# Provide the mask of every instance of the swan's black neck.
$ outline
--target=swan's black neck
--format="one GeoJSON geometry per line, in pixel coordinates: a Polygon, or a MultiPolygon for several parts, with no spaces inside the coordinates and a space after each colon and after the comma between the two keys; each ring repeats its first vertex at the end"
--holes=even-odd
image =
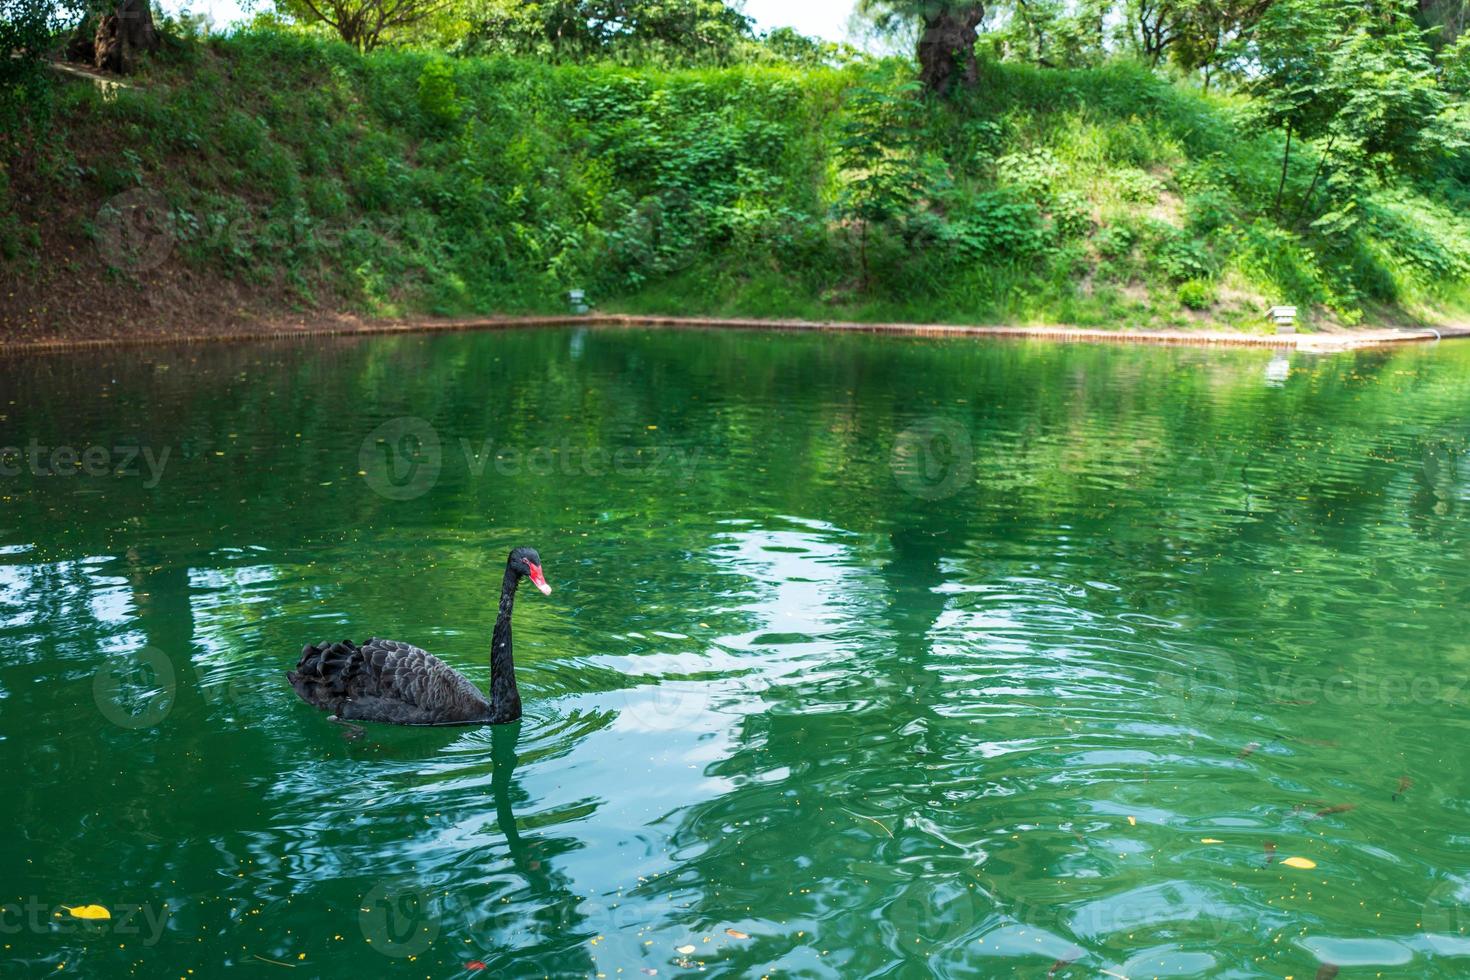
{"type": "Polygon", "coordinates": [[[512,650],[512,614],[519,578],[511,568],[506,567],[500,599],[498,616],[492,640],[491,663],[491,723],[503,725],[521,718],[521,703],[516,683],[512,650]]]}

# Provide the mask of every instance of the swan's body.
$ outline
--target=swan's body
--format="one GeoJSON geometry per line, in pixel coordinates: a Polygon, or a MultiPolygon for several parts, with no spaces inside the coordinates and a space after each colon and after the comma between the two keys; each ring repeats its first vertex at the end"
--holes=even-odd
{"type": "Polygon", "coordinates": [[[521,703],[515,680],[511,638],[511,618],[516,590],[522,576],[529,577],[545,594],[551,592],[541,573],[539,555],[532,549],[516,549],[507,563],[491,650],[491,695],[488,699],[471,681],[428,652],[403,642],[373,638],[360,645],[348,641],[305,646],[296,669],[286,675],[301,699],[346,721],[368,721],[407,725],[455,725],[508,724],[521,718],[521,703]]]}

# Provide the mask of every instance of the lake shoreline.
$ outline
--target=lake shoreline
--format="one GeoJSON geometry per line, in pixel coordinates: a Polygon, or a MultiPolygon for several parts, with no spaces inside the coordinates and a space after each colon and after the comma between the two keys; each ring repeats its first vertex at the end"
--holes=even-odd
{"type": "Polygon", "coordinates": [[[302,321],[268,321],[209,333],[181,334],[161,330],[123,336],[80,338],[60,336],[30,340],[7,339],[0,347],[0,353],[38,353],[170,344],[243,343],[280,340],[579,326],[622,329],[638,328],[883,334],[906,337],[961,337],[1077,343],[1142,344],[1178,346],[1252,348],[1323,353],[1470,337],[1470,325],[1438,328],[1358,330],[1324,333],[1256,334],[1222,330],[1140,330],[1045,326],[965,325],[609,314],[557,315],[375,320],[344,316],[302,321]]]}

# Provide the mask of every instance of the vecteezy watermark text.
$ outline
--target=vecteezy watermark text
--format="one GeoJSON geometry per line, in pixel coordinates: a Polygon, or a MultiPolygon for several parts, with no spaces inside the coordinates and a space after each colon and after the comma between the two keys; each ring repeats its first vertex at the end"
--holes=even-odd
{"type": "Polygon", "coordinates": [[[81,447],[70,445],[46,446],[33,437],[25,446],[0,446],[0,477],[15,477],[25,474],[37,477],[101,476],[145,476],[144,486],[149,489],[156,487],[160,481],[170,453],[170,446],[155,453],[153,447],[140,445],[92,446],[81,447]]]}
{"type": "MultiPolygon", "coordinates": [[[[702,453],[701,448],[665,445],[606,447],[577,445],[564,438],[560,444],[520,447],[502,443],[490,436],[479,440],[460,437],[455,447],[470,478],[479,479],[491,474],[508,477],[526,474],[543,478],[555,475],[588,477],[649,472],[688,481],[698,464],[702,453]]],[[[447,464],[453,459],[432,423],[418,417],[400,417],[381,424],[365,437],[358,450],[359,473],[373,491],[390,500],[411,500],[423,495],[437,484],[447,464]]]]}
{"type": "Polygon", "coordinates": [[[154,946],[161,938],[170,914],[168,907],[148,903],[118,903],[109,907],[106,918],[79,918],[72,915],[66,905],[45,901],[34,895],[25,900],[0,904],[0,935],[16,935],[28,931],[35,934],[54,933],[96,938],[103,936],[142,936],[144,945],[154,946]]]}
{"type": "Polygon", "coordinates": [[[594,476],[612,473],[624,474],[644,470],[653,472],[668,471],[687,477],[697,463],[702,451],[696,448],[660,446],[649,449],[626,447],[611,450],[601,447],[578,446],[565,439],[559,446],[540,446],[528,449],[496,445],[494,439],[486,439],[477,446],[470,439],[460,439],[460,445],[471,474],[479,478],[491,467],[498,475],[511,476],[526,472],[534,476],[548,476],[556,474],[594,476]]]}
{"type": "Polygon", "coordinates": [[[1460,706],[1470,699],[1470,676],[1459,674],[1380,670],[1360,666],[1349,669],[1338,669],[1325,676],[1272,671],[1263,667],[1257,669],[1257,678],[1263,691],[1275,702],[1293,704],[1365,705],[1378,706],[1444,703],[1460,706]]]}

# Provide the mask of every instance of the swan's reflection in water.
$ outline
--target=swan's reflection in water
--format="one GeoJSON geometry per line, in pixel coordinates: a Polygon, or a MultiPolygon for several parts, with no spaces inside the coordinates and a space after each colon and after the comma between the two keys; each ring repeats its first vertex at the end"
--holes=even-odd
{"type": "Polygon", "coordinates": [[[472,926],[480,943],[475,958],[485,963],[492,976],[511,976],[533,956],[569,974],[588,975],[595,969],[584,944],[592,934],[568,878],[557,869],[557,858],[576,846],[573,840],[539,832],[523,836],[515,812],[516,801],[528,806],[531,800],[515,781],[520,758],[518,751],[524,721],[490,729],[492,771],[491,786],[496,822],[512,868],[521,881],[492,897],[489,917],[472,926]]]}
{"type": "Polygon", "coordinates": [[[577,742],[592,728],[600,728],[613,721],[610,713],[568,725],[539,717],[478,732],[476,742],[488,737],[491,769],[488,787],[498,839],[472,864],[446,838],[439,857],[448,877],[443,933],[450,943],[437,942],[432,960],[444,963],[444,953],[452,955],[456,943],[465,950],[465,962],[483,961],[491,976],[525,976],[533,963],[536,975],[591,976],[596,970],[591,944],[605,924],[594,921],[597,906],[588,907],[586,890],[578,888],[567,866],[584,846],[571,831],[579,821],[596,813],[596,803],[584,799],[567,811],[537,810],[539,800],[522,782],[523,762],[533,770],[577,751],[577,742]],[[529,737],[527,724],[548,726],[529,737]]]}

